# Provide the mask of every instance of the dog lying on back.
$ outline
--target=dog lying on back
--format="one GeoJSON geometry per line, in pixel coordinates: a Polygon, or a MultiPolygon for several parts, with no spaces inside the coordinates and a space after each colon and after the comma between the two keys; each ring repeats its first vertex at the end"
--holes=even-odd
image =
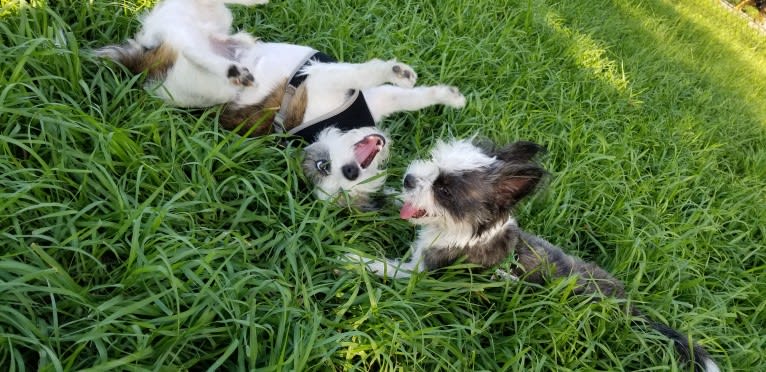
{"type": "MultiPolygon", "coordinates": [[[[409,261],[365,259],[353,254],[346,255],[347,260],[364,263],[369,270],[377,275],[398,278],[408,277],[415,272],[438,269],[449,265],[459,259],[488,268],[497,265],[515,254],[517,266],[509,273],[499,270],[501,276],[540,284],[563,277],[576,276],[576,293],[588,295],[625,297],[623,284],[604,269],[565,253],[559,248],[541,238],[522,231],[511,216],[511,209],[525,197],[534,191],[546,172],[533,160],[543,149],[539,145],[529,142],[517,142],[499,149],[490,144],[479,145],[466,141],[456,141],[449,143],[440,143],[431,151],[431,160],[411,162],[403,181],[403,203],[399,216],[420,227],[409,261]]],[[[689,343],[686,336],[668,326],[650,320],[635,308],[630,312],[673,341],[683,361],[693,362],[698,371],[716,372],[720,370],[702,347],[689,343]]]]}
{"type": "Polygon", "coordinates": [[[387,116],[400,111],[412,111],[439,104],[459,108],[465,106],[465,99],[458,89],[448,86],[414,87],[418,76],[410,66],[396,61],[372,60],[361,64],[339,63],[309,47],[291,44],[260,42],[245,32],[231,33],[232,14],[225,4],[253,5],[267,3],[267,0],[163,0],[142,19],[142,27],[135,37],[123,44],[107,46],[97,50],[96,55],[116,61],[134,73],[146,73],[147,88],[169,104],[181,107],[208,107],[224,104],[220,122],[223,127],[255,136],[276,132],[283,132],[304,138],[310,145],[305,148],[304,172],[316,186],[316,196],[327,199],[346,192],[354,204],[364,207],[369,201],[368,196],[379,189],[385,181],[381,167],[387,158],[390,140],[375,124],[387,116]]]}

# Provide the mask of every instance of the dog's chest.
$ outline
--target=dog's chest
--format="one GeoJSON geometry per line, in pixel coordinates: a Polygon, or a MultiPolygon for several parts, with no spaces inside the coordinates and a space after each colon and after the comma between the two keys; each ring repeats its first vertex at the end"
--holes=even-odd
{"type": "Polygon", "coordinates": [[[476,234],[471,226],[460,226],[454,229],[442,229],[426,226],[421,230],[415,245],[422,253],[426,267],[434,269],[448,265],[464,256],[467,262],[476,264],[486,267],[493,266],[507,259],[513,249],[515,233],[517,227],[516,222],[512,217],[504,222],[500,223],[481,234],[476,234]]]}

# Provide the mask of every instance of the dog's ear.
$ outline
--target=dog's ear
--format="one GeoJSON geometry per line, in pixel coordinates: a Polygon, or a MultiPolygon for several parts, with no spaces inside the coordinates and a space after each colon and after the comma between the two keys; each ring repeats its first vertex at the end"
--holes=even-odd
{"type": "Polygon", "coordinates": [[[502,161],[511,162],[527,162],[533,160],[536,155],[545,153],[546,149],[542,146],[536,143],[528,141],[519,141],[510,144],[496,151],[495,156],[502,161]]]}
{"type": "Polygon", "coordinates": [[[527,196],[533,192],[546,174],[545,170],[537,164],[530,162],[521,164],[515,163],[502,163],[497,170],[497,177],[494,186],[497,205],[504,209],[510,208],[527,196]]]}

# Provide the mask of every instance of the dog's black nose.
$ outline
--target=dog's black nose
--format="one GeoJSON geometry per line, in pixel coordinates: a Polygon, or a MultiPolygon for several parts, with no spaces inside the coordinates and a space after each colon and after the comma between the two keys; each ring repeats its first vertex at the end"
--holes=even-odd
{"type": "Polygon", "coordinates": [[[359,177],[359,168],[354,164],[346,164],[348,165],[344,165],[341,169],[343,174],[345,178],[352,181],[359,177]]]}
{"type": "Polygon", "coordinates": [[[404,188],[407,189],[414,189],[416,185],[416,181],[415,177],[410,174],[408,174],[404,177],[403,184],[404,188]]]}

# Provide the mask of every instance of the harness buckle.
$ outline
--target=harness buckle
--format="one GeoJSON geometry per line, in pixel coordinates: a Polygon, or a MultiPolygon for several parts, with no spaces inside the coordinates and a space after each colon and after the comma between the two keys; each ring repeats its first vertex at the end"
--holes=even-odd
{"type": "Polygon", "coordinates": [[[272,124],[275,131],[280,134],[285,132],[285,128],[284,123],[289,106],[290,103],[296,92],[296,87],[292,85],[288,85],[285,90],[280,107],[273,120],[272,124]]]}

